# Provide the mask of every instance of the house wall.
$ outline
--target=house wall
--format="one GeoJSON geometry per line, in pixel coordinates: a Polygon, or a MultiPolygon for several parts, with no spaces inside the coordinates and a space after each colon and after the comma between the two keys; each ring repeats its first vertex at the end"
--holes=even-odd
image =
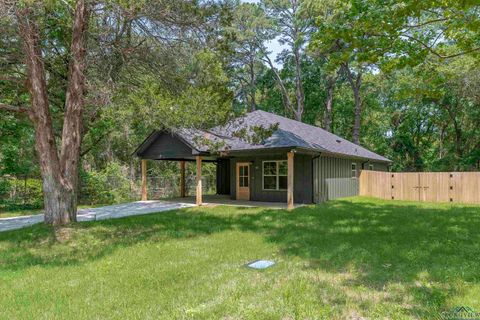
{"type": "Polygon", "coordinates": [[[355,196],[359,194],[359,186],[358,175],[363,165],[365,169],[368,169],[368,164],[374,164],[374,171],[388,171],[388,165],[383,163],[367,162],[359,160],[343,158],[339,158],[328,156],[321,156],[313,159],[313,197],[315,203],[320,203],[325,201],[343,197],[355,196]],[[352,163],[356,163],[357,169],[357,178],[352,178],[352,163]]]}
{"type": "MultiPolygon", "coordinates": [[[[236,199],[236,162],[251,162],[250,171],[251,169],[250,180],[250,199],[253,201],[280,202],[287,202],[287,190],[276,191],[262,190],[262,161],[269,160],[287,160],[287,153],[278,155],[235,158],[230,158],[230,194],[232,199],[236,199]]],[[[312,180],[312,157],[307,155],[295,154],[294,159],[294,199],[295,203],[312,203],[313,199],[312,180]]]]}

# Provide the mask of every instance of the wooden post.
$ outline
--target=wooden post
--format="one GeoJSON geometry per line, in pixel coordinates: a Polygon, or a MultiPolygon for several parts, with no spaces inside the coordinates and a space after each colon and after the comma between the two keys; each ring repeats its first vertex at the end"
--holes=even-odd
{"type": "Polygon", "coordinates": [[[202,204],[202,160],[201,156],[196,156],[196,205],[201,206],[202,204]]]}
{"type": "Polygon", "coordinates": [[[143,159],[141,161],[142,185],[142,193],[141,200],[143,201],[147,201],[147,160],[143,159]]]}
{"type": "Polygon", "coordinates": [[[294,152],[291,151],[287,153],[287,160],[288,168],[287,175],[288,173],[287,180],[287,209],[291,211],[294,207],[294,194],[293,196],[294,190],[294,152]]]}
{"type": "Polygon", "coordinates": [[[185,197],[186,196],[185,191],[185,161],[180,161],[180,195],[181,197],[185,197]]]}

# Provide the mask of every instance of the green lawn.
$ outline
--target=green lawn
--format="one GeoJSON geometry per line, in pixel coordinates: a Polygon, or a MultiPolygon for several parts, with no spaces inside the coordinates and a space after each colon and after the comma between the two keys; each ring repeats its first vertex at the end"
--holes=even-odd
{"type": "Polygon", "coordinates": [[[0,233],[0,319],[287,319],[358,319],[362,317],[399,319],[422,318],[437,318],[439,312],[464,304],[480,311],[480,207],[425,204],[357,198],[351,198],[297,209],[292,212],[262,208],[204,207],[98,222],[78,223],[56,232],[42,224],[22,230],[0,233]],[[262,271],[247,269],[244,263],[261,258],[272,259],[278,262],[275,267],[262,271]]]}
{"type": "MultiPolygon", "coordinates": [[[[35,215],[43,213],[43,209],[24,209],[12,210],[8,210],[2,209],[0,206],[0,218],[6,218],[24,216],[35,215]]],[[[101,204],[97,204],[95,205],[79,205],[78,207],[79,209],[105,206],[107,205],[101,204]]]]}
{"type": "Polygon", "coordinates": [[[42,210],[40,209],[29,209],[9,210],[5,210],[0,207],[0,218],[5,218],[21,216],[33,215],[42,213],[42,210]]]}

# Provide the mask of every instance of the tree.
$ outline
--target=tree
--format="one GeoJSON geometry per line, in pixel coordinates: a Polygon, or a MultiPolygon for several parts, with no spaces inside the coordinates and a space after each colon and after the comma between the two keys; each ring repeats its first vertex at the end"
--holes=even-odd
{"type": "Polygon", "coordinates": [[[76,198],[82,129],[84,102],[85,78],[85,40],[89,17],[89,5],[83,0],[78,0],[74,9],[70,51],[71,57],[69,64],[65,103],[65,112],[61,146],[57,147],[49,104],[46,73],[41,44],[40,30],[35,11],[39,9],[35,4],[18,5],[12,9],[19,27],[19,33],[23,43],[23,51],[27,73],[27,81],[31,104],[30,108],[5,104],[0,104],[0,108],[9,111],[27,113],[35,128],[35,147],[38,155],[43,185],[45,209],[45,221],[50,224],[57,225],[63,224],[76,220],[76,198]]]}
{"type": "Polygon", "coordinates": [[[478,4],[474,2],[416,1],[411,0],[379,2],[373,0],[363,1],[331,0],[326,3],[307,2],[317,17],[316,22],[317,29],[309,46],[324,55],[328,55],[332,64],[341,66],[351,86],[354,97],[354,112],[355,118],[352,128],[352,140],[359,144],[361,136],[360,132],[362,116],[362,98],[361,93],[362,75],[377,69],[391,70],[408,65],[418,65],[426,60],[451,58],[466,54],[478,57],[480,46],[477,35],[479,30],[478,4]]]}
{"type": "Polygon", "coordinates": [[[273,63],[268,56],[268,52],[265,52],[264,59],[268,64],[274,73],[277,81],[281,90],[285,106],[292,112],[296,120],[301,121],[305,106],[305,95],[302,80],[302,68],[301,70],[302,57],[304,53],[305,45],[308,40],[312,24],[310,17],[302,9],[302,0],[263,0],[262,5],[267,15],[273,22],[275,27],[275,31],[279,38],[279,43],[288,45],[288,49],[284,50],[281,55],[281,58],[284,62],[291,55],[295,63],[295,108],[292,104],[289,97],[284,83],[273,63]]]}
{"type": "Polygon", "coordinates": [[[360,135],[362,115],[363,103],[361,94],[362,82],[362,77],[364,72],[362,66],[357,67],[356,71],[352,71],[350,62],[344,62],[342,65],[342,71],[344,72],[352,90],[354,98],[354,119],[352,133],[352,141],[357,144],[360,144],[360,135]]]}
{"type": "MultiPolygon", "coordinates": [[[[326,48],[318,49],[318,43],[314,42],[309,44],[309,55],[325,64],[324,70],[325,68],[326,97],[324,103],[325,107],[322,124],[324,129],[330,132],[333,132],[333,110],[335,89],[341,70],[341,66],[333,59],[335,51],[338,49],[336,44],[325,50],[326,48]]],[[[315,18],[315,22],[314,27],[321,24],[334,20],[339,10],[337,0],[330,0],[328,1],[305,1],[306,10],[309,10],[315,18]]],[[[312,28],[312,33],[315,37],[317,30],[312,28]]]]}
{"type": "MultiPolygon", "coordinates": [[[[337,70],[342,72],[350,85],[354,98],[354,119],[352,127],[352,141],[358,145],[360,142],[360,135],[363,103],[361,94],[363,74],[372,60],[364,58],[369,55],[373,55],[371,38],[360,30],[356,30],[359,11],[355,9],[355,5],[349,6],[339,1],[330,1],[325,3],[308,2],[308,7],[312,9],[317,14],[316,24],[317,30],[313,36],[313,40],[310,45],[310,49],[316,54],[324,58],[329,65],[329,69],[333,71],[337,70]]],[[[325,125],[330,132],[334,85],[336,82],[336,75],[330,73],[329,78],[329,94],[326,102],[325,125]]]]}
{"type": "MultiPolygon", "coordinates": [[[[76,0],[70,8],[71,2],[56,1],[46,2],[17,2],[2,4],[0,24],[5,31],[1,49],[9,63],[0,65],[6,69],[9,80],[22,83],[23,77],[27,83],[28,93],[23,95],[24,87],[19,84],[14,91],[2,91],[0,110],[28,116],[33,125],[35,133],[35,146],[42,178],[46,224],[60,225],[76,220],[76,212],[80,156],[92,148],[82,149],[82,141],[85,134],[99,132],[92,129],[94,121],[100,117],[102,107],[111,103],[112,94],[120,82],[127,87],[138,84],[140,70],[148,70],[150,74],[161,74],[166,84],[172,85],[178,63],[174,63],[190,57],[188,47],[201,44],[209,45],[210,38],[205,38],[203,31],[208,30],[213,34],[217,18],[218,7],[208,4],[203,7],[189,1],[171,3],[167,1],[150,3],[145,7],[129,1],[96,3],[85,0],[76,0]],[[167,57],[171,60],[151,59],[153,55],[167,57]],[[135,68],[137,78],[126,75],[135,68]],[[23,46],[23,50],[16,50],[19,39],[23,46]],[[89,46],[86,38],[87,30],[90,37],[89,46]]],[[[185,84],[191,79],[182,79],[185,84]]]]}
{"type": "Polygon", "coordinates": [[[253,111],[257,109],[257,77],[264,67],[261,58],[262,50],[264,50],[264,43],[271,38],[271,33],[269,30],[271,27],[271,23],[265,15],[263,10],[257,4],[247,3],[239,3],[234,9],[232,25],[226,28],[228,33],[234,34],[231,42],[233,53],[231,62],[233,69],[232,76],[238,84],[240,88],[240,94],[247,105],[249,110],[253,111]]]}

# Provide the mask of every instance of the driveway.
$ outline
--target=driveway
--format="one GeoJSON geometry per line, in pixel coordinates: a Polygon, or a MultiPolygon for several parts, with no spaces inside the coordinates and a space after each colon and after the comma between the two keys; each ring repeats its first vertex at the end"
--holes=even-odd
{"type": "MultiPolygon", "coordinates": [[[[195,206],[191,204],[160,201],[140,201],[138,202],[134,202],[95,208],[79,209],[77,215],[77,221],[90,221],[101,220],[153,213],[195,206]]],[[[44,216],[43,214],[36,215],[5,218],[0,218],[0,232],[10,230],[18,229],[33,225],[44,221],[44,216]]]]}

